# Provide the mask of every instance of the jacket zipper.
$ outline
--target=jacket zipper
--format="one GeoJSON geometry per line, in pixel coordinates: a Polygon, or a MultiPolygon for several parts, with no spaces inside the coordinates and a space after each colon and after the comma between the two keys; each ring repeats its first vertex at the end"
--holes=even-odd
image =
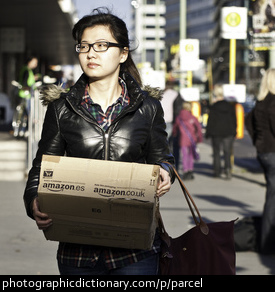
{"type": "Polygon", "coordinates": [[[105,150],[104,156],[104,160],[109,160],[109,145],[110,137],[109,133],[111,128],[119,119],[127,113],[131,111],[136,106],[134,105],[133,105],[121,114],[113,121],[114,124],[110,125],[110,126],[106,132],[95,122],[93,120],[89,119],[83,115],[83,114],[76,110],[68,98],[66,98],[66,99],[76,114],[80,115],[84,120],[97,126],[100,128],[103,134],[104,144],[104,152],[105,150]]]}
{"type": "Polygon", "coordinates": [[[109,135],[108,131],[104,133],[104,141],[105,149],[104,149],[105,151],[104,156],[104,160],[108,160],[109,156],[108,153],[109,155],[109,135]]]}

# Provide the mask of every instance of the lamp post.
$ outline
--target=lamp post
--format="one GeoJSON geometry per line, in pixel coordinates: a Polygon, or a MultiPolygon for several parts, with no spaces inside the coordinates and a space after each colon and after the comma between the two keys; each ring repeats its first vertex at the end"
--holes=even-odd
{"type": "MultiPolygon", "coordinates": [[[[186,0],[180,0],[180,41],[184,39],[186,39],[186,0]]],[[[183,72],[180,72],[180,88],[183,88],[184,86],[184,77],[183,72]]]]}

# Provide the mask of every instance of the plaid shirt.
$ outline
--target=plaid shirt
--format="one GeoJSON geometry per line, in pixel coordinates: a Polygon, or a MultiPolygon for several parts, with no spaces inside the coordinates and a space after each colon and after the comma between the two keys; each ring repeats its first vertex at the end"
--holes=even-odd
{"type": "Polygon", "coordinates": [[[95,118],[100,126],[106,131],[112,122],[119,114],[122,110],[125,107],[129,104],[130,100],[128,94],[126,85],[124,81],[120,78],[119,77],[119,81],[122,87],[122,91],[120,97],[116,100],[117,101],[107,108],[106,113],[103,112],[100,105],[93,102],[88,92],[88,84],[87,84],[81,105],[89,111],[91,115],[95,118]]]}
{"type": "MultiPolygon", "coordinates": [[[[109,269],[113,269],[126,266],[146,258],[160,251],[160,241],[159,236],[156,236],[152,249],[147,251],[139,250],[116,248],[111,248],[98,246],[84,245],[60,242],[57,254],[57,258],[61,263],[69,266],[82,267],[94,267],[100,256],[104,258],[106,267],[109,269]]],[[[102,127],[105,131],[109,127],[111,123],[118,115],[124,107],[128,105],[130,100],[125,82],[121,79],[118,79],[122,87],[122,91],[120,96],[114,104],[108,107],[106,113],[104,113],[99,105],[94,103],[88,93],[88,87],[86,87],[85,94],[81,105],[86,108],[102,127]]]]}

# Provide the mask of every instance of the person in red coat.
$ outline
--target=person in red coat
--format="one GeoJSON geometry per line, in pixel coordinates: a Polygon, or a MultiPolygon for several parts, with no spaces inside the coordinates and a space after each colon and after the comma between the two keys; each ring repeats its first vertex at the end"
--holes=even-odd
{"type": "Polygon", "coordinates": [[[183,172],[183,179],[194,179],[194,173],[193,175],[194,165],[194,156],[192,147],[192,143],[196,145],[198,143],[202,142],[203,138],[201,126],[198,120],[191,112],[192,106],[190,102],[183,102],[183,108],[177,117],[173,126],[173,135],[176,135],[178,131],[180,135],[179,144],[181,151],[182,164],[183,172]]]}

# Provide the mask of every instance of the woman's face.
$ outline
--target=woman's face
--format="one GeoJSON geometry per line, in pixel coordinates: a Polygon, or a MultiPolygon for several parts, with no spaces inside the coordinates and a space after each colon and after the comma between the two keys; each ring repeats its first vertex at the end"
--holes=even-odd
{"type": "MultiPolygon", "coordinates": [[[[92,80],[99,80],[111,78],[118,78],[120,64],[126,61],[128,55],[128,51],[117,47],[109,47],[107,51],[101,52],[95,52],[93,48],[91,47],[90,51],[86,53],[79,53],[79,59],[80,65],[84,73],[92,80]]],[[[117,43],[107,26],[97,25],[99,26],[90,27],[85,29],[82,36],[81,43],[85,43],[92,44],[99,41],[105,41],[110,42],[117,43]]]]}

